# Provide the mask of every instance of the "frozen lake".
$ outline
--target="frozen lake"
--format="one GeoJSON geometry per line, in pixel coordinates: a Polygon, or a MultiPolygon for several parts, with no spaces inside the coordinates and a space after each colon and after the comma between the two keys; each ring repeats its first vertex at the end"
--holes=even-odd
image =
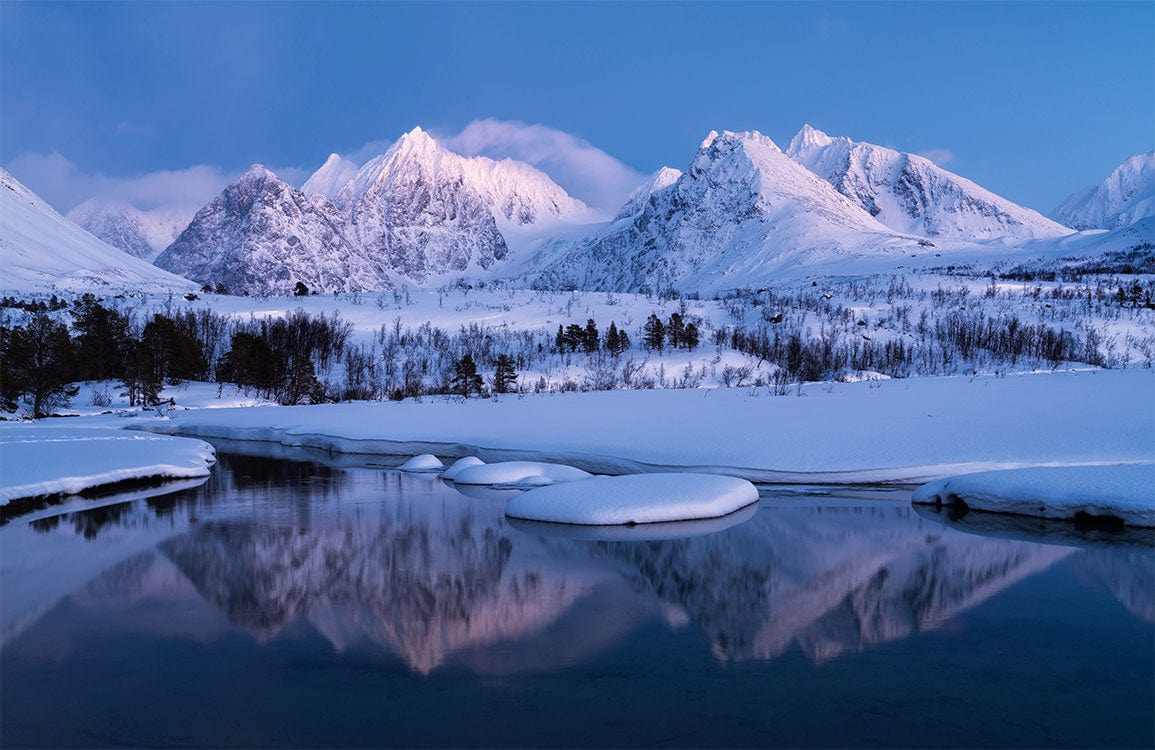
{"type": "Polygon", "coordinates": [[[336,466],[223,443],[213,476],[201,487],[61,515],[46,511],[0,526],[0,746],[821,746],[1115,747],[1155,745],[1155,558],[1151,535],[1079,534],[983,521],[970,527],[912,511],[907,491],[821,490],[764,492],[756,511],[705,525],[634,529],[625,534],[568,536],[565,528],[507,521],[502,510],[510,494],[477,488],[467,496],[434,478],[359,465],[336,466]]]}

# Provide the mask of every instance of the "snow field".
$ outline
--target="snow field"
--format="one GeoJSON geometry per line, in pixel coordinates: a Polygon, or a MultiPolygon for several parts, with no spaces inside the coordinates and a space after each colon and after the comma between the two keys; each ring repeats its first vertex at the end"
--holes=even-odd
{"type": "Polygon", "coordinates": [[[178,413],[169,420],[151,420],[137,428],[190,436],[266,441],[346,453],[408,455],[425,452],[447,457],[475,455],[483,460],[557,461],[594,473],[615,474],[678,470],[726,474],[763,482],[834,483],[918,483],[965,472],[1033,466],[1144,462],[1155,460],[1155,372],[1133,369],[969,378],[930,378],[808,385],[786,396],[772,396],[767,388],[627,391],[539,394],[500,399],[426,399],[391,402],[207,410],[178,413]]]}
{"type": "Polygon", "coordinates": [[[940,479],[919,487],[912,496],[912,502],[922,504],[964,505],[972,510],[1070,520],[1081,514],[1096,517],[1115,517],[1127,525],[1155,528],[1155,463],[1084,466],[1044,467],[974,473],[940,479]]]}
{"type": "Polygon", "coordinates": [[[723,517],[758,501],[758,492],[750,482],[733,477],[687,473],[656,473],[610,477],[596,477],[531,490],[509,500],[505,515],[525,520],[593,526],[641,524],[688,521],[723,517]]]}

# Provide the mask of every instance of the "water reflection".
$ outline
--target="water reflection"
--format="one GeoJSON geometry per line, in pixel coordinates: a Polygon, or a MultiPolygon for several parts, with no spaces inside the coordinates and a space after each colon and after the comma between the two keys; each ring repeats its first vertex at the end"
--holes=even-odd
{"type": "Polygon", "coordinates": [[[957,532],[916,514],[905,502],[857,501],[823,497],[774,498],[704,528],[691,525],[654,536],[652,529],[592,530],[592,537],[576,538],[555,526],[509,522],[503,515],[505,494],[470,498],[441,482],[392,472],[336,468],[264,457],[223,455],[212,479],[203,486],[159,498],[11,525],[3,530],[4,644],[8,644],[62,598],[129,631],[169,628],[165,633],[207,642],[235,629],[265,645],[302,626],[326,638],[335,650],[393,654],[420,675],[452,663],[497,672],[551,669],[602,652],[645,623],[694,628],[706,638],[719,662],[770,661],[796,649],[817,663],[934,629],[1061,561],[1075,566],[1086,580],[1113,593],[1136,618],[1155,622],[1152,550],[1130,545],[1089,549],[957,532]],[[149,614],[136,619],[119,616],[129,603],[147,600],[149,614]]]}

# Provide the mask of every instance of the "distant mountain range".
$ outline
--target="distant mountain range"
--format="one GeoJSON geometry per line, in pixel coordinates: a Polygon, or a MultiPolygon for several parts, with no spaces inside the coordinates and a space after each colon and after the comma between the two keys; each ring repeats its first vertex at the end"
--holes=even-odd
{"type": "Polygon", "coordinates": [[[69,219],[113,246],[199,284],[222,285],[232,293],[287,294],[300,282],[319,292],[382,290],[407,284],[434,286],[461,278],[502,279],[524,286],[624,291],[659,290],[708,291],[767,283],[780,274],[812,266],[962,250],[995,251],[1001,246],[1054,242],[1084,229],[1107,229],[1142,240],[1150,234],[1155,207],[1155,152],[1130,158],[1101,185],[1070,196],[1049,218],[994,194],[920,156],[826,134],[806,124],[784,151],[758,131],[710,133],[684,171],[664,167],[637,189],[609,222],[597,215],[542,172],[522,162],[461,156],[446,149],[419,127],[403,135],[384,152],[361,166],[334,153],[298,190],[258,164],[199,211],[140,210],[126,203],[89,200],[69,212],[69,219]]]}

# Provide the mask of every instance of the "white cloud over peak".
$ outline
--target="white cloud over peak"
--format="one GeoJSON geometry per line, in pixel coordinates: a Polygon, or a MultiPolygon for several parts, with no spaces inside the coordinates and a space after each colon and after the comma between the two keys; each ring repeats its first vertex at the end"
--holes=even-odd
{"type": "Polygon", "coordinates": [[[435,138],[448,149],[466,156],[482,155],[497,159],[508,158],[528,163],[543,171],[571,194],[595,208],[615,211],[646,177],[632,168],[580,137],[548,126],[488,118],[473,121],[457,134],[434,133],[435,138]]]}
{"type": "Polygon", "coordinates": [[[954,153],[947,149],[927,149],[929,150],[919,151],[918,155],[925,157],[939,166],[944,167],[955,159],[954,153]]]}

